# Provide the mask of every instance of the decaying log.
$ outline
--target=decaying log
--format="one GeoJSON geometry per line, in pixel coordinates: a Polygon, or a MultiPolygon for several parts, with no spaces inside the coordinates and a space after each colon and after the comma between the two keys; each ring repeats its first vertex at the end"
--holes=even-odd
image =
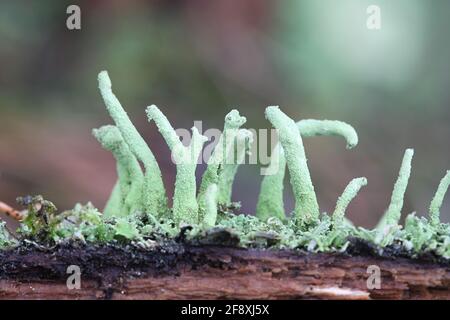
{"type": "Polygon", "coordinates": [[[404,257],[384,257],[367,254],[354,256],[349,254],[324,253],[314,254],[291,250],[287,251],[256,249],[244,249],[214,246],[168,245],[145,250],[134,247],[63,247],[44,250],[34,248],[0,253],[0,298],[7,299],[309,299],[313,298],[324,299],[450,299],[450,263],[419,260],[404,257]],[[78,265],[81,270],[81,289],[69,290],[66,285],[68,265],[78,265]],[[381,289],[368,289],[367,280],[372,273],[367,272],[369,266],[379,267],[381,272],[381,289]]]}

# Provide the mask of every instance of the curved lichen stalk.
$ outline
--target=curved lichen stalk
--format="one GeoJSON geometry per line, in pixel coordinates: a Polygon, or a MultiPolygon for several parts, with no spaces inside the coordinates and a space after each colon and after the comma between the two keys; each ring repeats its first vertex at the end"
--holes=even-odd
{"type": "Polygon", "coordinates": [[[138,210],[142,210],[142,186],[144,177],[140,166],[136,158],[130,150],[128,146],[123,139],[121,133],[117,127],[111,125],[107,125],[93,130],[93,134],[105,149],[111,151],[117,162],[118,183],[118,187],[114,187],[111,197],[107,204],[104,214],[106,217],[111,216],[125,216],[138,210]]]}
{"type": "Polygon", "coordinates": [[[173,214],[174,220],[178,223],[182,222],[192,224],[198,223],[198,205],[196,197],[196,181],[195,174],[198,158],[204,144],[208,139],[199,133],[196,127],[192,127],[192,137],[190,145],[186,147],[183,145],[171,124],[162,112],[154,105],[147,107],[146,111],[149,121],[153,120],[157,126],[159,131],[162,135],[169,147],[172,153],[172,157],[176,165],[177,170],[173,203],[173,214]]]}
{"type": "Polygon", "coordinates": [[[350,125],[344,122],[336,120],[323,120],[309,119],[305,119],[298,122],[297,123],[298,128],[302,137],[327,136],[336,136],[343,137],[346,141],[346,148],[351,149],[355,147],[358,143],[358,136],[354,128],[350,125]]]}
{"type": "Polygon", "coordinates": [[[335,209],[332,216],[333,224],[336,228],[337,227],[344,225],[345,221],[345,213],[347,208],[349,204],[356,196],[360,190],[363,186],[367,185],[367,178],[363,177],[353,179],[347,186],[342,194],[338,199],[336,205],[335,209]]]}
{"type": "Polygon", "coordinates": [[[246,129],[239,129],[233,143],[227,147],[228,152],[226,160],[222,166],[222,170],[219,175],[219,181],[218,188],[219,192],[218,197],[218,203],[221,204],[226,205],[230,204],[231,200],[233,182],[239,166],[244,163],[246,155],[250,153],[251,146],[253,142],[253,137],[252,132],[246,129]]]}
{"type": "Polygon", "coordinates": [[[388,226],[394,227],[397,226],[401,217],[401,211],[403,207],[404,197],[408,183],[411,171],[411,164],[414,153],[414,149],[407,149],[404,154],[401,166],[398,177],[396,182],[391,196],[391,200],[388,208],[386,212],[380,221],[377,228],[382,229],[388,226]]]}
{"type": "Polygon", "coordinates": [[[294,215],[298,222],[300,227],[306,226],[317,222],[319,215],[319,207],[307,164],[307,161],[301,136],[296,123],[277,107],[271,106],[266,108],[266,117],[278,131],[278,136],[286,157],[287,166],[289,170],[291,178],[291,183],[293,190],[295,201],[294,215]]]}
{"type": "Polygon", "coordinates": [[[445,195],[446,194],[450,184],[450,170],[448,170],[445,175],[440,182],[437,190],[430,204],[429,212],[430,216],[430,220],[433,225],[438,225],[440,222],[440,209],[442,205],[445,195]]]}
{"type": "Polygon", "coordinates": [[[154,156],[150,149],[132,123],[116,97],[112,91],[110,78],[105,70],[98,74],[99,88],[107,109],[110,115],[113,119],[123,138],[136,158],[144,164],[145,172],[143,187],[143,200],[144,208],[147,213],[160,215],[167,212],[167,201],[160,169],[154,156]]]}
{"type": "MultiPolygon", "coordinates": [[[[265,170],[268,174],[264,176],[259,194],[256,212],[257,217],[263,221],[265,221],[269,218],[274,216],[281,220],[285,220],[285,214],[283,197],[284,181],[286,162],[283,149],[278,142],[274,148],[269,166],[265,170]]],[[[354,128],[345,122],[334,120],[324,120],[306,119],[297,122],[298,129],[302,137],[324,136],[342,136],[346,141],[346,146],[348,150],[354,147],[358,144],[358,136],[354,128]]]]}
{"type": "Polygon", "coordinates": [[[212,154],[208,160],[208,165],[202,177],[198,195],[198,200],[201,211],[205,205],[205,198],[206,192],[210,185],[214,184],[219,185],[219,177],[222,173],[223,165],[228,151],[234,143],[239,128],[246,122],[246,118],[240,115],[237,110],[232,109],[225,117],[224,129],[214,149],[212,154]]]}

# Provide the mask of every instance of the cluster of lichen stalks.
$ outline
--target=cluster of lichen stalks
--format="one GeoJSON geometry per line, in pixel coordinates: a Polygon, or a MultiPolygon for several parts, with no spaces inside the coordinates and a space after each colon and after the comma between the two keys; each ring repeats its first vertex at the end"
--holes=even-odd
{"type": "MultiPolygon", "coordinates": [[[[162,232],[173,236],[185,225],[190,225],[190,238],[200,237],[213,228],[226,228],[237,234],[243,246],[258,244],[262,238],[280,247],[303,248],[313,251],[345,250],[349,237],[358,237],[371,242],[382,248],[396,243],[412,253],[431,251],[440,256],[450,259],[450,226],[440,222],[440,208],[450,183],[450,170],[442,179],[431,203],[429,219],[408,215],[403,229],[399,224],[404,196],[410,175],[413,149],[406,150],[388,208],[378,226],[372,230],[355,227],[345,217],[346,208],[362,187],[368,183],[365,177],[352,179],[338,199],[332,215],[321,214],[307,164],[302,138],[316,136],[342,136],[346,141],[349,150],[358,144],[357,132],[349,125],[340,121],[320,120],[302,120],[297,123],[275,106],[267,107],[264,115],[277,131],[279,140],[272,153],[271,162],[263,179],[255,216],[229,214],[225,208],[232,206],[231,197],[233,180],[239,166],[250,151],[253,140],[250,130],[241,128],[247,120],[235,109],[226,115],[224,129],[209,160],[197,192],[195,172],[198,158],[207,139],[193,127],[189,146],[184,145],[163,113],[154,104],[146,109],[148,120],[154,122],[171,150],[177,169],[172,209],[169,208],[159,166],[152,152],[132,123],[113,92],[107,72],[103,71],[98,75],[99,88],[107,109],[115,124],[92,130],[94,135],[104,148],[112,152],[117,162],[118,180],[108,201],[101,220],[96,213],[93,226],[103,225],[101,232],[103,240],[111,240],[118,234],[129,239],[143,239],[153,233],[162,232]],[[289,171],[296,206],[290,218],[286,217],[283,200],[283,183],[286,165],[289,171]],[[112,236],[108,236],[106,225],[111,225],[112,236]]],[[[78,206],[76,210],[66,213],[66,217],[75,212],[79,215],[85,211],[84,219],[92,220],[94,208],[78,206]]],[[[98,229],[92,229],[92,222],[90,232],[83,231],[90,239],[99,240],[98,229]]],[[[68,237],[59,235],[64,231],[73,237],[73,233],[59,227],[58,239],[68,237]]]]}

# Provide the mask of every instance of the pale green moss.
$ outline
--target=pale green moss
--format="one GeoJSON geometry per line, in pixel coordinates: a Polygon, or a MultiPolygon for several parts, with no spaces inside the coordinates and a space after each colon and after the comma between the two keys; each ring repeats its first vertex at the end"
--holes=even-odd
{"type": "Polygon", "coordinates": [[[110,115],[113,119],[123,138],[137,159],[142,162],[145,168],[145,174],[143,190],[143,199],[144,207],[147,213],[158,215],[166,213],[168,209],[165,191],[159,167],[153,154],[130,120],[127,114],[123,109],[119,101],[113,93],[112,88],[111,81],[106,71],[103,71],[98,74],[99,88],[107,109],[110,115]]]}
{"type": "Polygon", "coordinates": [[[0,249],[6,249],[15,245],[16,243],[15,239],[11,236],[7,228],[6,227],[6,222],[2,221],[0,221],[0,249]]]}
{"type": "Polygon", "coordinates": [[[445,195],[446,194],[450,184],[450,170],[448,170],[445,175],[440,182],[440,183],[436,192],[430,204],[429,212],[430,216],[431,222],[434,225],[438,225],[440,222],[440,209],[442,205],[445,195]]]}

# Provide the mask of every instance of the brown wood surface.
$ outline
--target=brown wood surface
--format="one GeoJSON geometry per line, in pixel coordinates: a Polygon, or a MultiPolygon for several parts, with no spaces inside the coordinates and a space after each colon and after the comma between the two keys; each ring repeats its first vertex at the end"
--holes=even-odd
{"type": "MultiPolygon", "coordinates": [[[[57,259],[53,253],[27,253],[40,257],[27,258],[27,254],[9,259],[14,261],[13,266],[20,266],[27,276],[12,273],[5,267],[0,275],[0,298],[9,299],[261,299],[450,299],[450,265],[404,258],[386,258],[371,256],[353,256],[341,254],[309,254],[296,251],[277,251],[256,249],[248,250],[232,248],[206,246],[185,248],[180,252],[164,253],[164,259],[171,258],[171,263],[165,264],[163,268],[155,266],[154,262],[126,268],[126,272],[117,272],[117,266],[108,266],[108,261],[105,256],[105,264],[99,265],[101,278],[92,276],[92,270],[84,275],[82,263],[82,289],[67,290],[66,276],[52,271],[74,261],[57,259]],[[381,289],[367,290],[367,268],[371,265],[377,265],[381,271],[381,289]],[[41,277],[39,272],[46,275],[41,277]]],[[[153,259],[156,253],[148,252],[143,254],[144,259],[153,259]]],[[[9,257],[2,257],[0,261],[4,265],[9,257]]],[[[82,261],[87,267],[91,260],[88,258],[82,261]]],[[[100,250],[96,259],[102,259],[100,250]]]]}

